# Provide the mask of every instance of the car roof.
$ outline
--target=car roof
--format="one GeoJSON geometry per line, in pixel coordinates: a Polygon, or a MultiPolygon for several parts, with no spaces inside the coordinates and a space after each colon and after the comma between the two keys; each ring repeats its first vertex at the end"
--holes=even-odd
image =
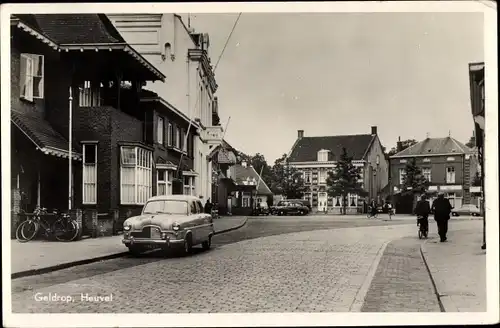
{"type": "Polygon", "coordinates": [[[154,196],[148,199],[148,202],[151,201],[165,200],[184,201],[200,201],[200,199],[198,197],[189,195],[183,195],[177,194],[179,195],[168,195],[154,196]]]}

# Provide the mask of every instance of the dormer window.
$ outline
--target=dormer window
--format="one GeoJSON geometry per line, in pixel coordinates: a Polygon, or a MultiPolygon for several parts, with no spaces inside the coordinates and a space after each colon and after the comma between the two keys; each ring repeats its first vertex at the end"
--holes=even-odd
{"type": "Polygon", "coordinates": [[[323,150],[318,151],[317,156],[317,161],[320,162],[324,162],[328,161],[328,155],[329,151],[327,150],[321,149],[323,150]]]}

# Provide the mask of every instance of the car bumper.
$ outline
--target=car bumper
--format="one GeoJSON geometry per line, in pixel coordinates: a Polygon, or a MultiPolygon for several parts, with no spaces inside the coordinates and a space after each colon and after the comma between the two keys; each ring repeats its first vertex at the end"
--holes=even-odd
{"type": "Polygon", "coordinates": [[[184,243],[184,239],[148,239],[130,238],[126,238],[128,239],[123,239],[122,242],[125,246],[129,247],[133,245],[150,246],[161,248],[164,248],[175,247],[179,245],[183,245],[184,243]]]}

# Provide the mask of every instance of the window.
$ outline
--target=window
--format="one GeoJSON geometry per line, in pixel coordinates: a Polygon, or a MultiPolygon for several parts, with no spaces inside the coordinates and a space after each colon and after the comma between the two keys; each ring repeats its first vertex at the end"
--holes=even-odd
{"type": "Polygon", "coordinates": [[[83,204],[96,204],[97,198],[97,144],[84,144],[83,147],[83,200],[83,204]]]}
{"type": "Polygon", "coordinates": [[[455,168],[453,167],[447,167],[446,172],[446,183],[455,183],[455,168]]]}
{"type": "Polygon", "coordinates": [[[423,168],[422,172],[423,174],[423,175],[428,182],[431,182],[431,178],[432,174],[431,173],[431,169],[429,168],[423,168]]]}
{"type": "Polygon", "coordinates": [[[152,194],[152,152],[148,150],[139,147],[123,146],[121,148],[121,167],[120,169],[121,185],[120,189],[121,193],[121,204],[144,204],[152,194]]]}
{"type": "Polygon", "coordinates": [[[174,135],[173,127],[171,123],[168,123],[167,140],[167,144],[168,146],[172,146],[173,145],[174,135]]]}
{"type": "Polygon", "coordinates": [[[164,143],[164,120],[162,117],[158,117],[157,124],[157,143],[162,144],[164,143]]]}
{"type": "Polygon", "coordinates": [[[242,207],[250,207],[250,198],[246,196],[245,195],[242,199],[242,207]]]}
{"type": "Polygon", "coordinates": [[[44,56],[42,55],[31,54],[21,53],[20,74],[20,97],[27,100],[32,101],[36,98],[37,99],[42,99],[44,96],[44,56]]]}
{"type": "Polygon", "coordinates": [[[188,204],[186,201],[174,200],[156,200],[147,202],[146,206],[144,207],[143,214],[148,214],[167,213],[177,215],[175,214],[182,215],[186,215],[188,212],[188,204]]]}
{"type": "Polygon", "coordinates": [[[318,150],[317,160],[321,162],[322,161],[328,161],[328,150],[320,150],[319,152],[318,150]]]}
{"type": "Polygon", "coordinates": [[[327,173],[325,169],[320,169],[319,174],[319,183],[321,184],[325,184],[326,182],[327,177],[327,173]]]}
{"type": "Polygon", "coordinates": [[[404,178],[406,174],[406,172],[404,168],[400,168],[399,171],[399,184],[402,185],[404,184],[404,178]]]}
{"type": "Polygon", "coordinates": [[[162,169],[158,169],[157,172],[157,195],[172,195],[172,189],[173,171],[171,170],[162,169]]]}
{"type": "Polygon", "coordinates": [[[79,89],[79,99],[78,99],[80,107],[91,107],[102,106],[101,89],[103,87],[102,83],[88,81],[84,81],[84,83],[78,87],[79,89]]]}
{"type": "Polygon", "coordinates": [[[357,200],[358,196],[355,194],[349,194],[348,197],[348,205],[351,207],[357,207],[357,200]]]}
{"type": "Polygon", "coordinates": [[[306,184],[310,184],[311,182],[311,173],[310,171],[306,171],[304,174],[304,180],[306,184]]]}
{"type": "Polygon", "coordinates": [[[193,176],[184,176],[184,194],[187,195],[195,195],[195,177],[193,176]]]}
{"type": "Polygon", "coordinates": [[[181,133],[180,128],[176,126],[175,129],[175,141],[174,146],[178,149],[180,149],[181,137],[181,133]]]}
{"type": "Polygon", "coordinates": [[[183,128],[179,128],[179,146],[178,148],[182,150],[184,150],[185,144],[184,139],[185,137],[184,130],[183,128]]]}
{"type": "Polygon", "coordinates": [[[200,213],[197,205],[197,202],[193,201],[191,204],[191,214],[196,214],[200,213]]]}

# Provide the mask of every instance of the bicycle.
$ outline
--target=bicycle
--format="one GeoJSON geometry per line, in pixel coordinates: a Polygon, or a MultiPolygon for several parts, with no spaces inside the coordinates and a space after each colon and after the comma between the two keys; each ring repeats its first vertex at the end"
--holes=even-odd
{"type": "Polygon", "coordinates": [[[390,208],[391,209],[388,209],[389,220],[392,220],[392,216],[394,216],[394,209],[390,208]]]}
{"type": "Polygon", "coordinates": [[[47,209],[37,206],[32,217],[30,217],[20,224],[16,230],[16,239],[20,242],[27,242],[35,238],[35,237],[39,232],[42,227],[44,235],[48,238],[53,237],[58,241],[67,242],[74,240],[78,234],[78,223],[70,218],[69,214],[64,213],[59,215],[56,212],[52,214],[58,215],[58,219],[51,224],[45,219],[42,217],[48,214],[47,209]]]}
{"type": "Polygon", "coordinates": [[[419,239],[423,239],[423,238],[427,239],[428,235],[428,222],[425,224],[422,223],[427,219],[421,216],[418,216],[417,219],[417,225],[419,226],[418,235],[419,239]]]}
{"type": "Polygon", "coordinates": [[[375,211],[375,214],[372,214],[372,207],[369,207],[367,213],[367,217],[368,219],[372,218],[376,219],[378,216],[378,211],[375,211]]]}

